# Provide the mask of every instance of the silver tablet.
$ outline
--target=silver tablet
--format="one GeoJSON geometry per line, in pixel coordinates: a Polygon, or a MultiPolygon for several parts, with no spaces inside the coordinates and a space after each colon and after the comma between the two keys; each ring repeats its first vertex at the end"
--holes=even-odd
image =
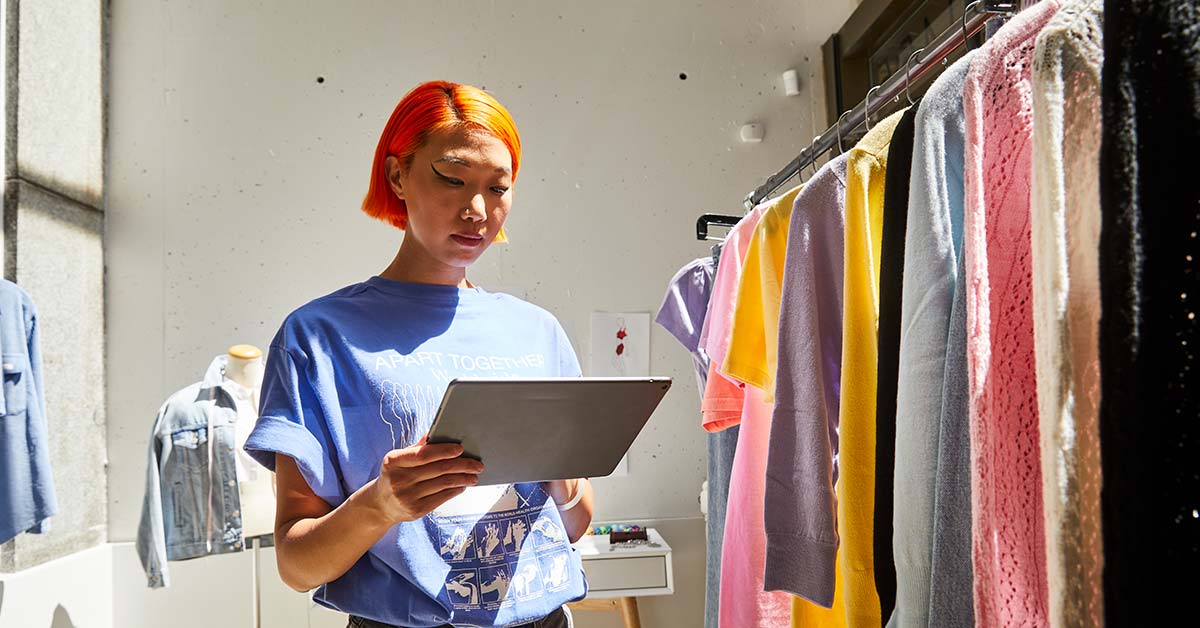
{"type": "Polygon", "coordinates": [[[449,384],[429,434],[429,443],[462,443],[466,456],[484,461],[485,469],[478,480],[481,485],[606,476],[614,470],[673,383],[669,377],[644,378],[471,379],[455,379],[449,384]]]}

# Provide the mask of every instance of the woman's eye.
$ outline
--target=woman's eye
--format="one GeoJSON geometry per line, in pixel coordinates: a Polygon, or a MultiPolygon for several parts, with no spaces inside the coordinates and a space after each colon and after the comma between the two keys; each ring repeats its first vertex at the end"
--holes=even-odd
{"type": "Polygon", "coordinates": [[[502,195],[506,193],[509,189],[510,188],[498,187],[494,187],[493,186],[492,191],[499,195],[502,195]]]}
{"type": "Polygon", "coordinates": [[[455,186],[461,186],[465,183],[462,180],[441,175],[444,182],[450,185],[455,186]]]}

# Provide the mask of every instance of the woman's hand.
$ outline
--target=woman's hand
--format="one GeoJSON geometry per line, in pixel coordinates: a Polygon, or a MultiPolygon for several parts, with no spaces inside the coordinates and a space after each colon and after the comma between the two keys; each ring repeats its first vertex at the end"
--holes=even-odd
{"type": "Polygon", "coordinates": [[[476,483],[483,466],[480,462],[460,457],[463,447],[453,444],[428,445],[423,442],[411,447],[390,451],[385,455],[379,476],[356,491],[336,508],[314,494],[292,458],[276,453],[276,476],[278,483],[275,536],[277,563],[282,580],[297,591],[307,591],[340,577],[396,523],[418,519],[476,483]]]}
{"type": "Polygon", "coordinates": [[[379,475],[370,488],[371,502],[389,525],[419,519],[478,482],[478,475],[485,468],[481,462],[461,457],[463,446],[456,444],[427,444],[423,442],[406,448],[392,450],[383,457],[379,475]]]}

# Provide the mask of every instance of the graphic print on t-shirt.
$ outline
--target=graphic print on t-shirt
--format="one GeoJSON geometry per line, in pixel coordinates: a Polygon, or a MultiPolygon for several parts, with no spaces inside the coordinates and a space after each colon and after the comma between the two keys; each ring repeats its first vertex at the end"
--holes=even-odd
{"type": "MultiPolygon", "coordinates": [[[[444,593],[456,611],[498,611],[552,592],[564,591],[571,587],[570,548],[564,529],[553,511],[553,502],[539,483],[471,487],[424,517],[439,555],[449,566],[444,593]]],[[[390,350],[375,357],[375,381],[378,387],[378,415],[394,448],[403,448],[416,443],[428,432],[448,383],[456,377],[502,377],[545,376],[548,361],[542,353],[532,353],[514,357],[460,354],[434,351],[418,351],[406,356],[390,350]]]]}
{"type": "Polygon", "coordinates": [[[426,517],[438,531],[441,555],[451,567],[445,588],[454,608],[465,610],[498,610],[518,602],[536,598],[547,591],[560,591],[570,587],[569,560],[570,549],[562,525],[544,514],[553,502],[539,484],[520,484],[498,487],[472,488],[426,517]],[[487,514],[472,513],[468,503],[475,505],[492,503],[487,514]]]}
{"type": "Polygon", "coordinates": [[[416,443],[431,425],[420,425],[422,417],[433,417],[440,403],[440,397],[435,395],[433,386],[396,382],[386,378],[380,384],[382,389],[380,397],[380,418],[388,427],[394,448],[401,448],[416,443]]]}

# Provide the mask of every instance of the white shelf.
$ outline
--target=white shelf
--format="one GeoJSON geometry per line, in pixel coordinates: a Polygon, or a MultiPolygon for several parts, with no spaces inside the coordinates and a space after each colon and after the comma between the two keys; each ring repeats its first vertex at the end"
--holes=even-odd
{"type": "Polygon", "coordinates": [[[647,528],[648,542],[611,544],[607,535],[586,535],[573,545],[580,551],[584,570],[588,577],[589,587],[588,597],[594,599],[667,595],[674,594],[671,548],[654,528],[647,528]]]}

